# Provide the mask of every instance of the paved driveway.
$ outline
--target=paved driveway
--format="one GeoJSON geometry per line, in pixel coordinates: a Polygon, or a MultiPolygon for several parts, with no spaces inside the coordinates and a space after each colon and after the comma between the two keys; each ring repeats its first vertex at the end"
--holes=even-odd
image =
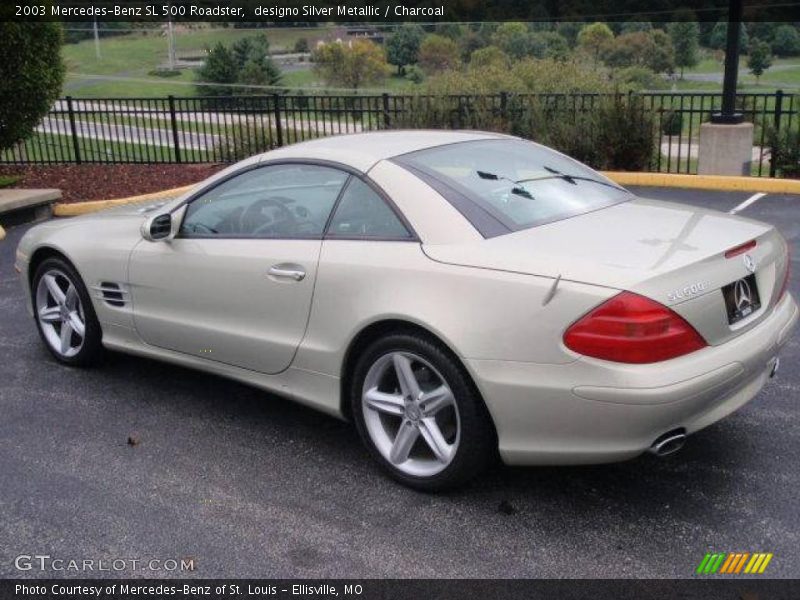
{"type": "MultiPolygon", "coordinates": [[[[691,437],[683,451],[665,460],[647,456],[621,464],[579,468],[497,468],[480,481],[458,492],[436,496],[410,491],[387,480],[370,461],[350,426],[265,393],[217,377],[116,354],[99,370],[76,370],[56,365],[43,348],[26,313],[12,266],[13,248],[27,226],[11,228],[0,252],[0,577],[20,576],[13,563],[18,554],[47,554],[60,559],[195,559],[194,576],[312,577],[689,577],[707,551],[762,551],[775,553],[768,572],[775,577],[800,577],[800,513],[797,509],[800,484],[800,339],[796,336],[785,351],[782,372],[753,402],[728,419],[691,437]],[[139,445],[126,444],[134,433],[139,445]]],[[[795,265],[800,264],[800,198],[769,195],[741,213],[775,223],[793,243],[795,265]]],[[[749,195],[647,189],[647,195],[730,209],[749,195]]],[[[790,290],[800,297],[800,269],[796,268],[790,290]]],[[[24,575],[59,575],[33,570],[24,575]]],[[[163,570],[146,576],[173,575],[163,570]]],[[[120,575],[143,575],[126,569],[120,575]]]]}

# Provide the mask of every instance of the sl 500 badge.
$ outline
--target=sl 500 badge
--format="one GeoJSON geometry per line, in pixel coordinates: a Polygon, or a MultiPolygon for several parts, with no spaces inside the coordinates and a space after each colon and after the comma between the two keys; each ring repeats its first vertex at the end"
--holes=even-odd
{"type": "Polygon", "coordinates": [[[669,301],[675,301],[684,300],[699,294],[707,289],[707,282],[698,282],[668,293],[667,297],[669,301]]]}

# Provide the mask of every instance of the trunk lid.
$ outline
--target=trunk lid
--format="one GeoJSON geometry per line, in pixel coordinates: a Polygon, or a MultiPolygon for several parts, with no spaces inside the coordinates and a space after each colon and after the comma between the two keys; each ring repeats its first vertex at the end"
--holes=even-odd
{"type": "Polygon", "coordinates": [[[586,283],[639,293],[670,307],[689,321],[710,344],[720,343],[754,326],[774,304],[787,266],[785,241],[772,226],[745,218],[680,204],[638,198],[631,201],[568,219],[469,244],[424,246],[424,251],[433,260],[453,264],[525,273],[586,283]],[[730,258],[725,257],[726,251],[755,239],[757,245],[746,253],[755,263],[755,277],[762,306],[740,321],[730,324],[722,288],[750,275],[743,254],[730,258]]]}

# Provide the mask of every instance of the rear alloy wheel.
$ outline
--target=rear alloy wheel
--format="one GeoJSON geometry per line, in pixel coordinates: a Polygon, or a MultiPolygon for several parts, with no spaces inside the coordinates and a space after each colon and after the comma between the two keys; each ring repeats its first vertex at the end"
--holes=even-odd
{"type": "Polygon", "coordinates": [[[396,479],[419,489],[432,490],[447,488],[462,483],[481,469],[492,455],[493,434],[480,399],[474,391],[460,365],[437,345],[414,335],[396,334],[378,341],[368,348],[357,365],[353,392],[354,400],[353,412],[363,439],[373,454],[396,479]]]}
{"type": "Polygon", "coordinates": [[[100,327],[84,285],[71,265],[60,259],[53,258],[45,260],[37,270],[33,284],[35,317],[39,331],[49,350],[61,362],[74,365],[84,365],[92,363],[98,358],[101,351],[100,336],[100,327]]]}

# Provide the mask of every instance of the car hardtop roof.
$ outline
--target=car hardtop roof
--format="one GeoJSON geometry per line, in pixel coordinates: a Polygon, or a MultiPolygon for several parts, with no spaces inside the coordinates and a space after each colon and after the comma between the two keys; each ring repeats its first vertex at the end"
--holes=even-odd
{"type": "Polygon", "coordinates": [[[263,161],[285,159],[311,159],[331,161],[343,164],[365,173],[380,161],[412,152],[454,143],[495,139],[513,139],[512,136],[492,132],[449,130],[394,130],[386,131],[340,135],[315,139],[279,148],[261,155],[259,162],[263,161]]]}

